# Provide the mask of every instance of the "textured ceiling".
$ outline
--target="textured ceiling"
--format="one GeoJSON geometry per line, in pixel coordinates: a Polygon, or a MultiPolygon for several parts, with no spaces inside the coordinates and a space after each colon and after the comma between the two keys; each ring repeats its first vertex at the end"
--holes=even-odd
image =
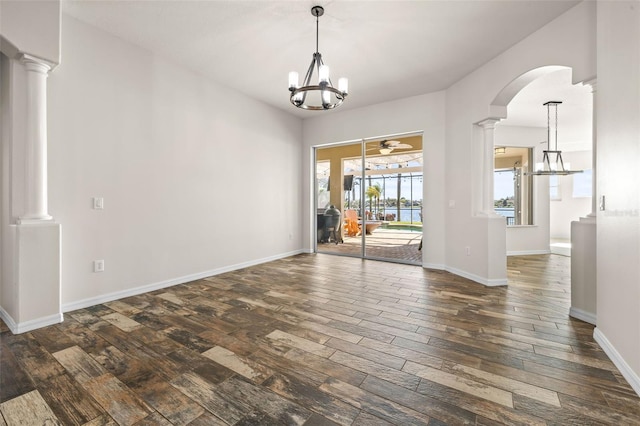
{"type": "Polygon", "coordinates": [[[579,2],[558,0],[438,1],[350,1],[344,0],[298,1],[137,1],[63,0],[63,12],[152,51],[214,80],[297,116],[309,117],[319,113],[299,110],[288,103],[287,72],[294,70],[304,75],[315,49],[315,19],[309,11],[314,4],[325,6],[325,14],[320,19],[319,51],[331,69],[332,80],[344,75],[349,78],[350,94],[341,110],[442,90],[518,42],[579,2]]]}

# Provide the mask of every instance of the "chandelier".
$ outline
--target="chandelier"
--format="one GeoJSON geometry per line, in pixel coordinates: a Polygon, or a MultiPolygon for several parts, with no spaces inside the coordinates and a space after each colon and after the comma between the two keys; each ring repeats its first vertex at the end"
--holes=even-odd
{"type": "Polygon", "coordinates": [[[323,110],[335,108],[342,104],[348,93],[348,82],[347,78],[340,78],[338,82],[338,88],[333,87],[329,74],[329,67],[323,63],[322,57],[318,50],[318,35],[319,17],[324,14],[324,8],[320,6],[315,6],[311,8],[311,14],[316,17],[316,50],[310,65],[307,71],[301,87],[298,84],[298,73],[294,71],[289,73],[289,81],[290,101],[296,107],[308,110],[323,110]],[[317,69],[318,79],[318,85],[313,85],[311,81],[314,69],[317,69]]]}
{"type": "Polygon", "coordinates": [[[562,154],[560,150],[558,150],[557,143],[558,119],[557,106],[563,102],[559,101],[549,101],[543,104],[543,105],[547,107],[547,149],[543,151],[543,162],[540,168],[538,166],[536,171],[527,173],[525,174],[536,175],[567,175],[584,172],[582,170],[570,170],[566,168],[562,158],[562,154]],[[554,140],[554,149],[551,151],[551,137],[550,114],[551,107],[554,107],[555,111],[554,140]]]}

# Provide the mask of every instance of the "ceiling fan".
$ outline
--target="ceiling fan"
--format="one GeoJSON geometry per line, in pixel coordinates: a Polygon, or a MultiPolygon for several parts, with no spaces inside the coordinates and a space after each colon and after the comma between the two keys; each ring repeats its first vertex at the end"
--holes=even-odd
{"type": "Polygon", "coordinates": [[[413,146],[396,140],[381,140],[379,146],[380,147],[371,148],[367,151],[379,150],[380,154],[386,155],[390,154],[393,150],[398,149],[408,149],[413,148],[413,146]]]}

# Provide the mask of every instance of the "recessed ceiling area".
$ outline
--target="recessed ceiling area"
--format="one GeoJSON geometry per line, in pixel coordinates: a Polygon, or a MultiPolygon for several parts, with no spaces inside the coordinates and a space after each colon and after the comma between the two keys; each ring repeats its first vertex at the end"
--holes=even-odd
{"type": "Polygon", "coordinates": [[[317,2],[325,8],[319,30],[319,50],[333,77],[344,76],[349,78],[349,96],[340,110],[358,107],[443,90],[580,2],[578,1],[535,0],[443,1],[355,1],[340,0],[315,2],[301,1],[104,1],[62,0],[63,13],[97,27],[254,98],[300,117],[314,117],[318,112],[300,110],[289,104],[288,71],[304,73],[315,50],[315,19],[309,11],[317,2]]]}

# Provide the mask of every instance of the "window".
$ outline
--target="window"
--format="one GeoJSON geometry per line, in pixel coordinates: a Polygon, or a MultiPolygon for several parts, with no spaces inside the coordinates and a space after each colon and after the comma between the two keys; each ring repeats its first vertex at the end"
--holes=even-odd
{"type": "Polygon", "coordinates": [[[494,189],[494,209],[496,213],[505,217],[508,226],[527,225],[533,225],[532,176],[527,174],[531,166],[532,148],[524,147],[503,147],[505,149],[495,150],[494,189]]]}
{"type": "Polygon", "coordinates": [[[550,175],[549,178],[549,186],[550,200],[555,201],[561,201],[562,199],[560,189],[560,183],[559,176],[557,175],[550,175]]]}
{"type": "Polygon", "coordinates": [[[573,175],[573,192],[572,196],[575,198],[583,198],[592,197],[592,169],[588,169],[580,173],[573,175]]]}

